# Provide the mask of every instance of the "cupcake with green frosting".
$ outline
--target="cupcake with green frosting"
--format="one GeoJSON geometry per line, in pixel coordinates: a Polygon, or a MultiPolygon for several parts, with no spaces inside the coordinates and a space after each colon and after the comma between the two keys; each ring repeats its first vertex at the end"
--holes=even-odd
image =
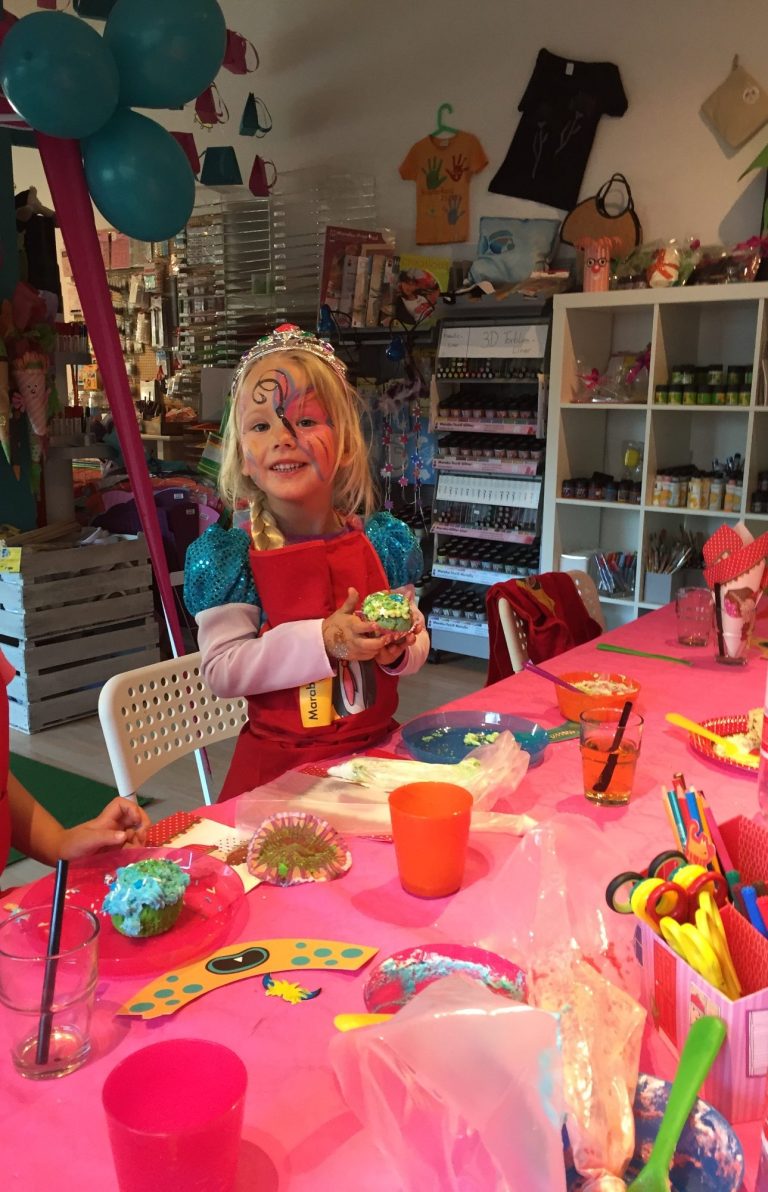
{"type": "Polygon", "coordinates": [[[380,591],[371,594],[364,599],[361,610],[364,618],[377,624],[382,631],[406,634],[412,627],[412,617],[409,599],[405,594],[391,591],[380,591]]]}
{"type": "Polygon", "coordinates": [[[138,862],[119,868],[102,905],[102,911],[111,916],[112,923],[118,932],[132,938],[146,938],[163,933],[173,926],[181,913],[185,891],[190,879],[175,861],[163,859],[152,859],[138,862]]]}

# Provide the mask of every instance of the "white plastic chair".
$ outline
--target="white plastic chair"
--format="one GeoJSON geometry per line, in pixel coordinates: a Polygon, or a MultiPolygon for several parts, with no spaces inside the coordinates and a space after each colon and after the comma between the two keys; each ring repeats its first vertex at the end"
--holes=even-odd
{"type": "Polygon", "coordinates": [[[208,785],[204,761],[199,751],[215,741],[238,735],[248,718],[246,699],[222,699],[211,693],[200,672],[201,654],[196,653],[159,662],[114,676],[104,684],[99,697],[98,712],[119,794],[128,797],[135,796],[142,784],[154,774],[180,757],[194,750],[205,802],[210,805],[213,800],[208,785]]]}
{"type": "MultiPolygon", "coordinates": [[[[527,637],[524,624],[507,599],[501,596],[498,603],[499,618],[514,673],[518,673],[524,669],[529,657],[527,637]]],[[[601,630],[605,630],[605,621],[595,583],[587,573],[582,571],[571,571],[566,572],[572,579],[589,615],[600,625],[601,630]]]]}

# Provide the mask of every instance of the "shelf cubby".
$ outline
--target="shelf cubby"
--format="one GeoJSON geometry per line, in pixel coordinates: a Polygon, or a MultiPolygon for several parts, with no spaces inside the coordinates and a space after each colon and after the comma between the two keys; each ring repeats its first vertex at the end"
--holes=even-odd
{"type": "Polygon", "coordinates": [[[561,554],[591,550],[637,550],[639,561],[635,598],[624,602],[605,601],[613,619],[629,619],[655,605],[641,599],[644,583],[641,554],[651,532],[674,532],[680,525],[706,539],[722,522],[733,524],[741,517],[756,534],[768,528],[768,513],[750,513],[750,501],[762,472],[768,473],[768,416],[765,378],[768,372],[768,282],[728,285],[561,295],[554,298],[548,423],[542,525],[542,570],[558,569],[561,554]],[[738,509],[732,511],[655,506],[652,502],[655,475],[669,468],[691,463],[708,472],[714,460],[740,455],[745,475],[738,509]],[[714,365],[747,367],[752,373],[749,405],[665,405],[652,402],[656,386],[667,384],[672,367],[687,364],[699,369],[714,365]],[[586,368],[603,368],[612,353],[640,353],[650,341],[648,403],[583,404],[573,402],[578,374],[586,368]],[[644,449],[641,506],[562,499],[562,481],[600,471],[622,477],[622,446],[625,439],[642,442],[644,449]]]}

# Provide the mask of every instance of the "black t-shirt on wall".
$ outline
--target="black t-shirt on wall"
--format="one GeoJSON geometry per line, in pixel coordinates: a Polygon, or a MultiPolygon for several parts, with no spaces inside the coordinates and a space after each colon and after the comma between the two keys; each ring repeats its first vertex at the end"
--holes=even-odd
{"type": "Polygon", "coordinates": [[[629,107],[618,68],[614,63],[585,63],[563,58],[541,49],[535,67],[519,106],[522,115],[505,159],[489,185],[490,192],[529,199],[567,210],[575,206],[599,119],[603,115],[621,117],[629,107]]]}

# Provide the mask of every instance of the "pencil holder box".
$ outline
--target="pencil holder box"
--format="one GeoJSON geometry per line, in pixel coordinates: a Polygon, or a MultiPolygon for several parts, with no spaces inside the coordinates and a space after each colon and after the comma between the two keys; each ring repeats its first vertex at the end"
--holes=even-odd
{"type": "MultiPolygon", "coordinates": [[[[731,904],[722,909],[723,926],[743,991],[742,997],[732,1002],[688,965],[646,923],[639,923],[635,937],[636,955],[641,967],[641,999],[658,1031],[676,1054],[681,1050],[692,1021],[704,1014],[721,1016],[727,1027],[727,1038],[700,1094],[735,1124],[764,1117],[768,1060],[768,941],[731,904]]],[[[720,830],[735,867],[747,883],[768,878],[768,831],[743,816],[723,823],[720,830]]],[[[768,897],[758,899],[759,909],[768,923],[768,897]]]]}
{"type": "Polygon", "coordinates": [[[673,600],[679,588],[684,585],[683,572],[663,573],[646,572],[644,584],[644,600],[649,603],[660,604],[665,604],[673,600]]]}

